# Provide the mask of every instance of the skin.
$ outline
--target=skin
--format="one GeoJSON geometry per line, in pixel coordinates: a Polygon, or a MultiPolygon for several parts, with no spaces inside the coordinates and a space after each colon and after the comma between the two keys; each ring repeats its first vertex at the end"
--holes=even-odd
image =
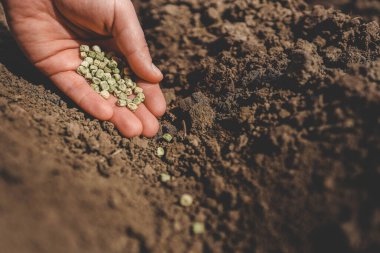
{"type": "Polygon", "coordinates": [[[111,121],[125,137],[132,137],[142,135],[152,137],[158,132],[159,126],[157,117],[162,116],[166,109],[165,99],[158,84],[163,78],[162,74],[152,62],[144,35],[133,6],[129,0],[2,0],[10,28],[18,44],[32,63],[52,80],[54,84],[85,111],[98,119],[111,121]],[[138,85],[144,90],[146,100],[135,113],[115,105],[116,98],[105,100],[88,85],[85,79],[75,72],[81,61],[78,48],[81,44],[100,45],[103,49],[117,51],[125,57],[133,70],[139,77],[138,85]]]}

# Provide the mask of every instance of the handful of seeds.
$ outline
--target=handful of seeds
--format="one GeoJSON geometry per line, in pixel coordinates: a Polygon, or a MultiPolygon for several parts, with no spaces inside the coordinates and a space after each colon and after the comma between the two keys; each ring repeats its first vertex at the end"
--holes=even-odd
{"type": "Polygon", "coordinates": [[[83,61],[76,72],[84,77],[95,91],[99,93],[103,98],[108,99],[112,95],[117,98],[117,105],[121,107],[127,107],[133,112],[137,110],[139,105],[144,102],[145,98],[142,88],[138,87],[134,81],[130,77],[130,72],[125,63],[112,52],[105,53],[99,46],[95,45],[90,48],[88,45],[80,45],[80,56],[83,61]]]}

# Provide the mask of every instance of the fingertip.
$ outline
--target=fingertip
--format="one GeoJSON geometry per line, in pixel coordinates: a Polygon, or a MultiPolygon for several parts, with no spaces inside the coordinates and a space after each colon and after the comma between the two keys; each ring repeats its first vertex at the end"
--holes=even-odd
{"type": "Polygon", "coordinates": [[[153,137],[158,133],[159,127],[159,122],[156,120],[152,121],[151,121],[149,125],[144,125],[143,131],[142,134],[143,135],[148,138],[153,137]]]}

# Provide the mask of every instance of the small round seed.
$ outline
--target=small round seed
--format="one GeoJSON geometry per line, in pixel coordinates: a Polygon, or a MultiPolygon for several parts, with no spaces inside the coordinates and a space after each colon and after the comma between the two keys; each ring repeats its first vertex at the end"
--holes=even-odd
{"type": "Polygon", "coordinates": [[[137,105],[139,105],[143,102],[137,97],[136,97],[134,98],[133,98],[132,102],[137,105]]]}
{"type": "Polygon", "coordinates": [[[112,78],[108,78],[110,79],[107,79],[108,84],[111,85],[115,85],[116,83],[116,81],[112,78]]]}
{"type": "Polygon", "coordinates": [[[99,53],[102,52],[99,46],[98,45],[94,45],[93,47],[92,45],[92,50],[95,52],[99,53]]]}
{"type": "Polygon", "coordinates": [[[112,70],[110,68],[106,67],[104,69],[105,74],[106,73],[112,73],[112,70]]]}
{"type": "Polygon", "coordinates": [[[145,101],[145,97],[144,93],[139,93],[136,95],[139,99],[140,97],[140,99],[143,103],[145,101]]]}
{"type": "Polygon", "coordinates": [[[89,63],[90,65],[94,63],[94,59],[90,57],[87,57],[83,60],[89,63]]]}
{"type": "Polygon", "coordinates": [[[121,80],[121,78],[120,74],[115,74],[114,73],[113,78],[117,81],[121,80]]]}
{"type": "Polygon", "coordinates": [[[127,105],[127,101],[125,100],[120,99],[117,101],[117,105],[121,107],[125,107],[127,105]]]}
{"type": "Polygon", "coordinates": [[[128,88],[126,88],[125,93],[129,96],[133,94],[133,93],[132,89],[128,88]]]}
{"type": "Polygon", "coordinates": [[[104,69],[105,68],[107,64],[104,62],[100,62],[99,64],[99,68],[102,69],[104,69]]]}
{"type": "Polygon", "coordinates": [[[104,55],[101,53],[96,53],[96,59],[100,60],[101,61],[105,60],[104,59],[104,55]]]}
{"type": "Polygon", "coordinates": [[[86,73],[84,77],[86,78],[84,79],[91,80],[92,80],[93,76],[91,73],[86,73]]]}
{"type": "Polygon", "coordinates": [[[95,59],[93,63],[94,66],[95,64],[95,66],[99,67],[99,66],[101,62],[99,60],[95,59]]]}
{"type": "Polygon", "coordinates": [[[125,93],[121,92],[123,93],[118,94],[118,98],[123,100],[127,100],[128,98],[128,97],[125,93]]]}
{"type": "Polygon", "coordinates": [[[111,69],[117,68],[118,64],[115,60],[111,60],[108,64],[108,67],[111,69]]]}
{"type": "Polygon", "coordinates": [[[83,67],[88,68],[90,64],[86,61],[83,61],[81,64],[81,66],[85,66],[83,67]]]}
{"type": "Polygon", "coordinates": [[[90,65],[89,69],[92,71],[93,70],[98,70],[98,67],[94,65],[90,65]]]}
{"type": "Polygon", "coordinates": [[[100,94],[103,98],[108,99],[110,97],[110,93],[106,90],[102,90],[100,93],[100,94]]]}
{"type": "Polygon", "coordinates": [[[171,176],[170,175],[165,173],[161,173],[160,176],[160,181],[163,182],[167,182],[171,180],[171,176]]]}
{"type": "Polygon", "coordinates": [[[101,83],[100,81],[100,88],[103,90],[109,90],[109,86],[107,82],[106,81],[102,81],[101,83]]]}
{"type": "Polygon", "coordinates": [[[180,199],[180,204],[183,206],[187,207],[192,205],[193,201],[193,197],[191,195],[187,194],[183,194],[180,199]]]}
{"type": "Polygon", "coordinates": [[[95,58],[96,56],[96,52],[92,51],[88,51],[90,52],[87,52],[87,55],[92,58],[95,58]]]}
{"type": "Polygon", "coordinates": [[[89,52],[90,51],[90,47],[87,45],[81,45],[80,48],[80,52],[89,52]]]}
{"type": "Polygon", "coordinates": [[[96,73],[96,77],[101,78],[104,76],[104,71],[100,69],[98,69],[96,73]]]}
{"type": "Polygon", "coordinates": [[[98,85],[102,82],[101,81],[99,78],[95,77],[93,77],[92,80],[93,83],[98,85]]]}
{"type": "Polygon", "coordinates": [[[85,52],[80,52],[80,55],[81,59],[85,59],[87,57],[87,53],[85,52]]]}
{"type": "Polygon", "coordinates": [[[105,73],[104,76],[105,79],[108,80],[112,78],[111,74],[109,73],[105,73]]]}
{"type": "Polygon", "coordinates": [[[138,105],[137,105],[132,102],[133,103],[128,103],[127,106],[130,110],[134,112],[135,111],[138,109],[138,105]]]}
{"type": "Polygon", "coordinates": [[[134,90],[135,93],[142,93],[143,91],[143,89],[139,87],[135,87],[134,90]]]}
{"type": "Polygon", "coordinates": [[[156,151],[156,155],[159,157],[160,157],[164,156],[165,152],[163,148],[162,147],[158,147],[156,151]]]}

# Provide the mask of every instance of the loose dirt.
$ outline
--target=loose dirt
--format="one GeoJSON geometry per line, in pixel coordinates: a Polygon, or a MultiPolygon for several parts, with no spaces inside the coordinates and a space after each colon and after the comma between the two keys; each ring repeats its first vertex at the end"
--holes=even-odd
{"type": "Polygon", "coordinates": [[[167,113],[161,120],[162,128],[159,136],[153,139],[121,137],[112,124],[94,119],[82,112],[26,61],[12,39],[3,21],[0,42],[0,252],[194,252],[380,252],[380,157],[380,29],[378,23],[319,6],[312,7],[301,1],[240,0],[236,1],[210,0],[148,0],[136,2],[153,56],[166,77],[162,85],[169,105],[167,113]],[[184,192],[195,197],[191,207],[181,207],[177,201],[184,192]],[[206,234],[193,235],[191,227],[194,222],[205,222],[206,234]],[[173,143],[164,143],[159,137],[168,131],[175,137],[173,143]],[[159,176],[164,171],[175,178],[167,183],[160,183],[159,176]],[[167,154],[161,159],[155,156],[157,146],[163,146],[167,154]]]}

